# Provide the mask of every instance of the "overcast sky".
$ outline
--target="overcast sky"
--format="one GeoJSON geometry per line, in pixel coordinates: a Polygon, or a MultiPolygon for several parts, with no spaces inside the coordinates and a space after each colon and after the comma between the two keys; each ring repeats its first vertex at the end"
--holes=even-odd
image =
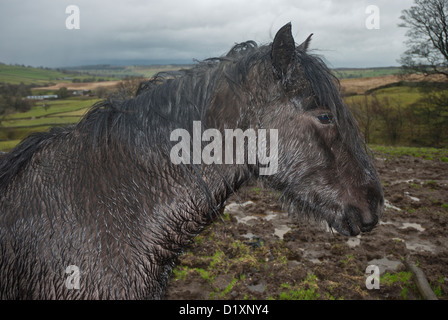
{"type": "Polygon", "coordinates": [[[105,63],[190,63],[195,59],[199,60],[224,54],[236,43],[252,39],[262,45],[271,42],[277,30],[287,22],[291,22],[296,43],[301,43],[310,33],[314,33],[311,47],[314,52],[324,56],[330,67],[373,67],[398,65],[397,60],[405,49],[404,42],[406,29],[397,27],[402,10],[409,8],[414,0],[333,0],[249,0],[165,0],[161,1],[145,0],[112,1],[98,0],[0,0],[0,62],[11,64],[15,63],[36,66],[55,67],[105,63]],[[68,5],[76,5],[79,9],[79,29],[67,29],[66,20],[70,15],[65,12],[68,5]],[[365,24],[371,13],[365,13],[368,5],[376,5],[379,10],[379,29],[368,29],[365,24]]]}

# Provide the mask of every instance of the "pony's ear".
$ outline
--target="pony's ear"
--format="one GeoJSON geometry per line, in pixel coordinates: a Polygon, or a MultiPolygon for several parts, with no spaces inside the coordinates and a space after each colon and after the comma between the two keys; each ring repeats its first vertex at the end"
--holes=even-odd
{"type": "Polygon", "coordinates": [[[311,41],[311,36],[312,38],[313,34],[312,32],[303,43],[298,46],[298,50],[304,52],[306,52],[308,48],[311,41]]]}
{"type": "Polygon", "coordinates": [[[276,73],[278,77],[283,78],[286,74],[289,67],[294,58],[295,54],[295,44],[294,39],[291,32],[291,23],[288,23],[279,30],[276,35],[273,42],[272,46],[271,57],[273,66],[276,73]]]}

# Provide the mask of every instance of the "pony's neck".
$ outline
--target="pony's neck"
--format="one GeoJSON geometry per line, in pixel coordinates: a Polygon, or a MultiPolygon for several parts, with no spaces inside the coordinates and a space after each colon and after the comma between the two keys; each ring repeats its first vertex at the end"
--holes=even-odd
{"type": "Polygon", "coordinates": [[[226,200],[236,191],[240,188],[242,184],[250,179],[251,175],[250,171],[242,166],[234,166],[219,170],[201,167],[197,168],[200,173],[191,173],[192,168],[173,168],[174,175],[184,172],[184,176],[175,179],[171,177],[167,184],[173,184],[173,190],[170,190],[171,195],[158,202],[148,217],[148,223],[144,241],[147,245],[148,268],[154,275],[147,278],[152,282],[147,287],[153,292],[149,292],[150,297],[157,297],[159,292],[163,292],[168,282],[168,276],[171,272],[176,258],[193,239],[197,235],[223,213],[226,200]]]}

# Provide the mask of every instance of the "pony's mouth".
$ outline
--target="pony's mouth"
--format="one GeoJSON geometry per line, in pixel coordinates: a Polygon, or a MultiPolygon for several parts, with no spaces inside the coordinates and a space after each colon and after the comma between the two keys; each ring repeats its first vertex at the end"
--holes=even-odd
{"type": "Polygon", "coordinates": [[[282,199],[285,205],[289,205],[289,212],[291,216],[309,218],[314,217],[314,221],[326,222],[329,228],[336,231],[341,234],[347,236],[355,236],[363,232],[370,232],[378,223],[382,216],[384,204],[384,199],[381,193],[377,193],[379,195],[370,197],[364,202],[360,202],[356,204],[342,203],[334,201],[330,202],[318,201],[321,199],[314,199],[315,201],[311,202],[298,197],[291,201],[286,196],[282,199]]]}
{"type": "Polygon", "coordinates": [[[369,232],[376,226],[381,216],[382,209],[372,212],[370,210],[366,210],[362,211],[357,207],[349,205],[345,209],[342,215],[339,216],[331,221],[326,222],[339,233],[346,236],[355,236],[363,232],[369,232]]]}

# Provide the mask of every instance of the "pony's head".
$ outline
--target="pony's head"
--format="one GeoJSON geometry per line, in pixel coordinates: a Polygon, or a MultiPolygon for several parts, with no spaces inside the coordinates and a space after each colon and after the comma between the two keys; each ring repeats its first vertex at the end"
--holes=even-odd
{"type": "MultiPolygon", "coordinates": [[[[231,60],[233,67],[223,67],[226,74],[229,90],[218,90],[215,95],[213,112],[214,118],[235,118],[229,108],[234,108],[240,115],[235,125],[241,128],[278,129],[278,173],[259,177],[269,186],[280,191],[292,215],[311,216],[319,220],[323,220],[343,235],[354,235],[371,230],[380,219],[384,203],[382,187],[377,173],[368,154],[355,119],[341,99],[337,80],[319,57],[306,53],[311,40],[311,35],[301,45],[296,45],[291,32],[291,24],[287,24],[278,31],[272,44],[260,47],[251,41],[235,46],[224,59],[231,60]],[[226,108],[221,105],[233,105],[226,108]]],[[[253,166],[256,175],[260,167],[253,166]]]]}

